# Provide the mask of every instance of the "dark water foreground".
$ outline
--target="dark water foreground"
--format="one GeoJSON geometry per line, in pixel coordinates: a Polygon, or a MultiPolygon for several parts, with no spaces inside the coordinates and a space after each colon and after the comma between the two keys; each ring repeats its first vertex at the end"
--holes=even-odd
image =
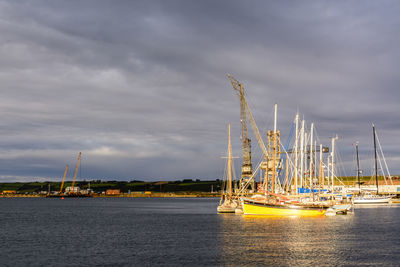
{"type": "Polygon", "coordinates": [[[0,199],[0,266],[84,266],[88,265],[113,266],[219,266],[223,265],[236,266],[246,265],[303,266],[307,265],[324,266],[338,266],[371,265],[400,266],[400,205],[395,205],[377,208],[373,207],[356,209],[354,215],[314,218],[248,218],[231,214],[221,215],[216,214],[217,199],[186,199],[125,198],[59,199],[13,199],[0,199]]]}

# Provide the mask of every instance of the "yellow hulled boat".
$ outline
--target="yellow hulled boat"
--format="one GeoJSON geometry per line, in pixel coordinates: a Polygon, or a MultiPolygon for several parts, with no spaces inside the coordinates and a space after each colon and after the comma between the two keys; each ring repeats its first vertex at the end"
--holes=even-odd
{"type": "Polygon", "coordinates": [[[244,215],[256,215],[279,216],[323,216],[328,207],[327,206],[311,204],[291,203],[286,203],[284,202],[273,204],[266,201],[254,200],[247,198],[243,198],[242,203],[244,215]]]}

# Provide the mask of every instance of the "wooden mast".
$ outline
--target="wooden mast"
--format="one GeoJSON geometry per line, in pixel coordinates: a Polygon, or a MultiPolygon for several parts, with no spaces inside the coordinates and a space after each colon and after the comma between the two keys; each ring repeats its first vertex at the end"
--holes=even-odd
{"type": "Polygon", "coordinates": [[[230,124],[228,124],[228,125],[228,133],[229,137],[228,146],[228,189],[229,199],[233,198],[232,197],[232,163],[231,146],[230,126],[230,124]]]}

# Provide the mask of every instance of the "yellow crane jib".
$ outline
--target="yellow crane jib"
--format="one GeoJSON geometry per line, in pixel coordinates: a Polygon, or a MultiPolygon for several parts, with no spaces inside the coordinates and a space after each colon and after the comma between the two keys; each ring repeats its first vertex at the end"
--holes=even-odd
{"type": "Polygon", "coordinates": [[[75,180],[76,180],[77,172],[78,171],[81,158],[81,152],[79,152],[79,153],[76,166],[75,169],[72,183],[71,188],[73,190],[74,190],[75,180]]]}
{"type": "Polygon", "coordinates": [[[65,170],[61,185],[60,187],[59,194],[63,193],[62,192],[65,180],[68,168],[69,167],[67,163],[65,170]]]}

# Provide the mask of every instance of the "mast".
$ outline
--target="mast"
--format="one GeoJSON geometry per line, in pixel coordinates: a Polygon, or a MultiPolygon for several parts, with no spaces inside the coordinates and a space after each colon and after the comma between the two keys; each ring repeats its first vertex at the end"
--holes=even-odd
{"type": "Polygon", "coordinates": [[[320,199],[321,191],[321,181],[323,172],[322,167],[322,144],[320,144],[319,165],[319,186],[318,197],[318,201],[320,201],[321,197],[320,199]]]}
{"type": "Polygon", "coordinates": [[[331,170],[332,176],[332,196],[333,198],[334,190],[334,183],[335,173],[334,174],[335,167],[335,141],[337,138],[337,136],[332,138],[332,162],[331,160],[332,166],[332,172],[331,170]]]}
{"type": "Polygon", "coordinates": [[[355,147],[356,145],[356,150],[357,166],[357,177],[359,188],[359,194],[361,194],[361,190],[360,175],[360,170],[359,157],[358,142],[356,142],[355,147]]]}
{"type": "Polygon", "coordinates": [[[276,174],[276,148],[277,126],[277,104],[275,104],[274,109],[274,124],[273,141],[273,173],[272,188],[272,192],[275,193],[276,174]]]}
{"type": "Polygon", "coordinates": [[[231,200],[232,196],[232,167],[231,169],[232,163],[231,146],[230,126],[230,124],[229,123],[228,126],[228,134],[229,138],[228,145],[228,179],[228,191],[229,197],[231,200]]]}
{"type": "Polygon", "coordinates": [[[374,148],[375,164],[375,175],[377,190],[377,195],[379,194],[378,185],[378,175],[377,171],[378,173],[377,164],[377,157],[376,140],[376,136],[375,127],[373,123],[372,127],[373,125],[373,132],[374,148]]]}
{"type": "Polygon", "coordinates": [[[303,187],[303,178],[304,168],[303,170],[304,164],[304,130],[305,122],[303,118],[302,123],[301,131],[300,150],[300,186],[303,187]]]}
{"type": "Polygon", "coordinates": [[[299,119],[299,115],[298,113],[296,114],[295,123],[296,127],[295,132],[295,160],[294,158],[295,164],[295,173],[294,171],[295,179],[295,193],[297,196],[298,190],[298,154],[298,129],[299,119]]]}
{"type": "Polygon", "coordinates": [[[311,123],[310,136],[310,156],[309,169],[309,173],[310,189],[310,193],[313,194],[312,189],[313,191],[313,131],[314,123],[311,123]]]}
{"type": "Polygon", "coordinates": [[[327,186],[329,189],[330,185],[330,176],[331,178],[330,167],[331,163],[330,160],[330,156],[328,156],[327,159],[327,186]]]}
{"type": "MultiPolygon", "coordinates": [[[[286,187],[285,185],[286,190],[284,190],[288,193],[290,192],[289,189],[289,160],[287,157],[286,162],[286,187]]],[[[288,158],[288,153],[287,156],[288,158]]]]}

